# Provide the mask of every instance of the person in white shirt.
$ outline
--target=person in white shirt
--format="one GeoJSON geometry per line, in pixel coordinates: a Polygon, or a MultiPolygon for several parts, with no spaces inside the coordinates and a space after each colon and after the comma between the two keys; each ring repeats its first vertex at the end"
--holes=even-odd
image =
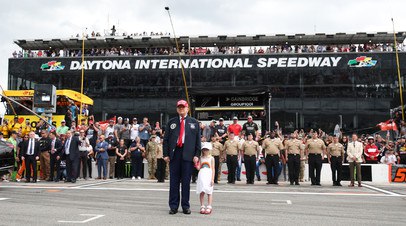
{"type": "Polygon", "coordinates": [[[139,124],[137,122],[137,118],[133,118],[133,122],[131,126],[130,133],[130,138],[132,141],[133,142],[135,141],[139,134],[139,124]]]}
{"type": "Polygon", "coordinates": [[[352,141],[348,143],[347,150],[347,159],[349,163],[351,184],[350,182],[349,188],[350,187],[354,187],[354,171],[356,166],[356,171],[358,183],[358,187],[362,187],[361,182],[362,178],[361,173],[361,164],[363,161],[363,145],[362,143],[358,141],[358,137],[355,133],[352,136],[352,141]]]}
{"type": "Polygon", "coordinates": [[[385,155],[385,156],[382,157],[380,161],[381,163],[389,165],[395,165],[397,163],[397,159],[393,152],[393,150],[388,150],[385,155]]]}

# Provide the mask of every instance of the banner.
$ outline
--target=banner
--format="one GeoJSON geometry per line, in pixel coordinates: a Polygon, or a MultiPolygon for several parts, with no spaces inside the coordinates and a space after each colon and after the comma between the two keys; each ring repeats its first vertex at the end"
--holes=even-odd
{"type": "Polygon", "coordinates": [[[406,181],[406,165],[402,165],[398,164],[399,165],[391,165],[391,182],[401,183],[405,183],[406,181]]]}
{"type": "Polygon", "coordinates": [[[110,119],[111,120],[115,121],[114,122],[115,125],[116,123],[116,116],[113,117],[107,120],[103,121],[99,121],[100,128],[104,131],[108,127],[110,119]]]}

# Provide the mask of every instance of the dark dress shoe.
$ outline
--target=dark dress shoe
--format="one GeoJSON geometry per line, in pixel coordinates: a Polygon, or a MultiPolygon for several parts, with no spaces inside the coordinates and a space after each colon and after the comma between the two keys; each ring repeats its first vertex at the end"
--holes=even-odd
{"type": "Polygon", "coordinates": [[[364,187],[360,184],[358,184],[358,187],[364,187]]]}
{"type": "Polygon", "coordinates": [[[185,214],[191,214],[191,210],[189,209],[184,209],[183,212],[185,214]]]}
{"type": "Polygon", "coordinates": [[[261,178],[257,178],[257,181],[261,181],[261,178]]]}
{"type": "Polygon", "coordinates": [[[32,183],[37,183],[37,180],[33,180],[32,183]]]}
{"type": "Polygon", "coordinates": [[[170,209],[169,214],[173,215],[177,213],[179,211],[176,209],[170,209]]]}
{"type": "Polygon", "coordinates": [[[295,185],[300,185],[299,182],[295,182],[295,185]]]}
{"type": "Polygon", "coordinates": [[[26,180],[25,183],[30,183],[30,180],[26,180]]]}
{"type": "Polygon", "coordinates": [[[72,179],[71,181],[72,183],[76,183],[76,179],[72,179]]]}
{"type": "Polygon", "coordinates": [[[241,181],[241,179],[237,179],[237,181],[241,181]]]}
{"type": "Polygon", "coordinates": [[[336,186],[342,186],[342,184],[341,183],[337,183],[336,186]]]}
{"type": "Polygon", "coordinates": [[[354,187],[354,184],[350,184],[350,185],[347,186],[349,187],[354,187]]]}
{"type": "Polygon", "coordinates": [[[321,184],[319,183],[317,183],[316,186],[321,186],[321,184]]]}
{"type": "Polygon", "coordinates": [[[270,182],[265,183],[268,185],[273,184],[270,182]]]}
{"type": "Polygon", "coordinates": [[[294,185],[294,183],[292,182],[290,182],[290,185],[294,185]]]}

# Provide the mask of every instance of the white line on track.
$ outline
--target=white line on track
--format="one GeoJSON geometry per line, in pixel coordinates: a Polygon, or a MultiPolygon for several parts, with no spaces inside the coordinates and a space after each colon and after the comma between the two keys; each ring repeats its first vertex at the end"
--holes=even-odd
{"type": "Polygon", "coordinates": [[[11,198],[0,198],[0,201],[2,201],[10,199],[11,198]]]}
{"type": "Polygon", "coordinates": [[[372,190],[374,190],[388,195],[395,196],[399,197],[400,196],[404,196],[393,192],[382,189],[372,186],[371,185],[363,184],[363,186],[372,190]]]}
{"type": "Polygon", "coordinates": [[[82,224],[87,223],[89,222],[105,216],[106,215],[90,214],[80,214],[80,216],[94,216],[92,217],[82,221],[73,221],[59,220],[58,223],[65,223],[78,224],[82,224]]]}

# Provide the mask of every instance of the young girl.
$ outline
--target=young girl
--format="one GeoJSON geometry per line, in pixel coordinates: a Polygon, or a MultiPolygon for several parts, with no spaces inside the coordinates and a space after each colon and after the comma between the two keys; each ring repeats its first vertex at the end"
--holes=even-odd
{"type": "Polygon", "coordinates": [[[200,195],[200,201],[201,205],[200,214],[211,214],[212,210],[212,196],[214,181],[215,171],[213,170],[215,165],[214,163],[214,159],[211,155],[210,152],[212,148],[212,144],[207,142],[202,143],[202,152],[199,163],[195,166],[198,170],[200,169],[198,176],[196,193],[200,195]],[[208,204],[206,208],[204,205],[204,195],[207,194],[208,198],[208,204]]]}

